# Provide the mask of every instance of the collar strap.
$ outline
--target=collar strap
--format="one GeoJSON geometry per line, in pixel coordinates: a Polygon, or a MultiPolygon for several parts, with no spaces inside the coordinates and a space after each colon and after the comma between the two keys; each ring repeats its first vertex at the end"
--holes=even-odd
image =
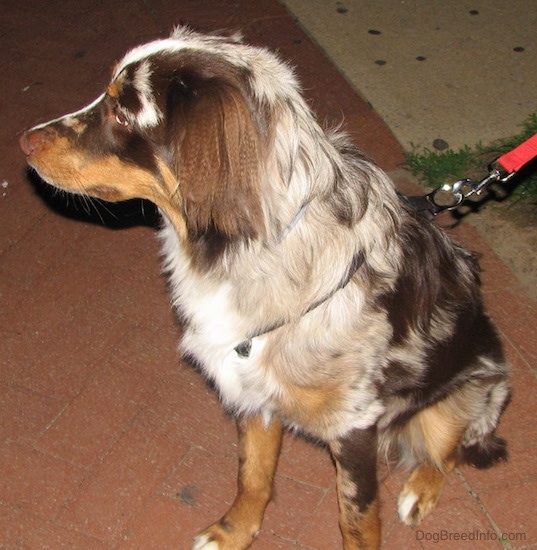
{"type": "Polygon", "coordinates": [[[303,205],[289,225],[283,231],[278,242],[281,243],[298,223],[304,215],[309,205],[309,201],[303,205]]]}
{"type": "MultiPolygon", "coordinates": [[[[336,287],[321,299],[311,304],[306,310],[302,316],[306,315],[330,299],[340,290],[346,287],[358,270],[363,264],[365,260],[363,253],[360,252],[354,255],[353,259],[345,276],[336,287]]],[[[286,325],[288,321],[282,320],[266,328],[264,328],[248,336],[248,338],[237,345],[234,349],[237,354],[241,357],[247,358],[250,354],[252,345],[252,339],[271,332],[286,325]]]]}

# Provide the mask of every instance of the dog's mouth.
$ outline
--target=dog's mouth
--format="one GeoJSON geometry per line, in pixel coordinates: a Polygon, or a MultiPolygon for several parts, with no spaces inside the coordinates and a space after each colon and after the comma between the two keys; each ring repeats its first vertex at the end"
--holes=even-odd
{"type": "Polygon", "coordinates": [[[28,164],[33,172],[35,172],[47,185],[70,194],[94,197],[102,199],[106,201],[113,202],[121,200],[120,193],[112,186],[104,185],[100,184],[84,188],[80,186],[63,184],[61,180],[51,176],[35,165],[28,158],[28,164]]]}
{"type": "Polygon", "coordinates": [[[98,198],[110,202],[117,202],[126,198],[117,186],[106,183],[106,179],[115,177],[111,174],[122,173],[121,168],[117,166],[117,159],[110,157],[106,159],[89,159],[78,151],[74,150],[69,141],[64,137],[52,139],[49,132],[41,130],[24,132],[20,139],[21,148],[25,154],[27,163],[32,170],[46,183],[60,190],[70,193],[98,198]],[[91,185],[91,179],[96,183],[91,185]]]}

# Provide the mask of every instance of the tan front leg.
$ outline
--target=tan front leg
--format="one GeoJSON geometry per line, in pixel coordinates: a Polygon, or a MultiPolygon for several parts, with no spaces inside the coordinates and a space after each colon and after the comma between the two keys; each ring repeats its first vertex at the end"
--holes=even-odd
{"type": "Polygon", "coordinates": [[[241,550],[249,547],[260,530],[265,510],[272,494],[274,477],[281,446],[282,426],[278,420],[272,420],[267,427],[261,417],[244,417],[237,421],[239,440],[239,458],[238,491],[232,506],[222,518],[195,538],[193,550],[241,550]]]}

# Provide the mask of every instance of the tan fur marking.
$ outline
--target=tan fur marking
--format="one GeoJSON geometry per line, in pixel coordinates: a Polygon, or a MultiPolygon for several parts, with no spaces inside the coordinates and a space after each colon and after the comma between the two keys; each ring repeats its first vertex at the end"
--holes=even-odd
{"type": "Polygon", "coordinates": [[[182,199],[176,177],[167,165],[159,159],[155,159],[163,181],[157,181],[152,173],[137,167],[131,163],[124,163],[118,157],[111,155],[94,159],[87,158],[78,150],[74,148],[69,140],[64,137],[53,136],[47,138],[39,152],[39,155],[32,159],[33,165],[45,179],[61,189],[75,193],[83,194],[113,202],[136,198],[148,199],[160,207],[174,226],[180,238],[186,243],[187,239],[186,221],[182,215],[182,199]]]}
{"type": "Polygon", "coordinates": [[[417,416],[419,422],[423,433],[425,445],[431,460],[441,472],[448,469],[456,448],[466,427],[466,421],[462,420],[454,407],[451,399],[448,398],[421,411],[417,416]]]}
{"type": "Polygon", "coordinates": [[[325,411],[332,411],[340,408],[340,404],[341,392],[339,387],[332,385],[327,385],[323,387],[302,387],[294,385],[287,388],[288,392],[292,399],[291,409],[293,407],[293,414],[308,416],[321,414],[325,411]]]}
{"type": "Polygon", "coordinates": [[[39,152],[38,156],[32,159],[33,165],[46,180],[67,191],[86,194],[111,201],[118,201],[133,198],[145,198],[158,202],[157,186],[152,174],[131,164],[124,163],[117,157],[111,155],[94,159],[85,156],[78,150],[72,147],[70,141],[64,137],[57,137],[53,139],[48,139],[39,152]]]}
{"type": "Polygon", "coordinates": [[[115,99],[119,98],[121,92],[121,88],[122,88],[118,81],[113,81],[108,87],[107,89],[107,93],[111,98],[115,99]]]}
{"type": "Polygon", "coordinates": [[[68,117],[62,120],[63,125],[70,128],[74,131],[79,135],[83,133],[87,129],[87,124],[82,122],[76,117],[68,117]]]}
{"type": "MultiPolygon", "coordinates": [[[[165,206],[170,200],[171,189],[175,186],[169,168],[164,174],[168,189],[163,188],[151,172],[138,167],[131,163],[125,163],[114,155],[95,158],[86,157],[78,150],[72,147],[70,141],[63,136],[48,140],[39,152],[39,156],[32,160],[35,167],[46,180],[67,191],[85,194],[113,202],[135,198],[142,198],[150,200],[159,206],[165,206]]],[[[166,210],[171,212],[173,208],[171,204],[166,210]]],[[[163,163],[159,163],[160,170],[164,168],[163,163]]]]}
{"type": "Polygon", "coordinates": [[[172,171],[162,160],[157,158],[156,162],[164,182],[167,197],[158,205],[162,210],[173,225],[180,239],[186,248],[188,242],[186,221],[182,213],[182,196],[180,192],[178,181],[172,171]]]}
{"type": "Polygon", "coordinates": [[[282,427],[279,421],[273,420],[266,429],[263,421],[260,417],[238,419],[239,441],[239,464],[238,493],[229,511],[217,522],[204,531],[200,536],[212,541],[217,541],[219,550],[239,550],[248,548],[260,529],[265,509],[271,497],[274,477],[281,444],[282,427]]]}

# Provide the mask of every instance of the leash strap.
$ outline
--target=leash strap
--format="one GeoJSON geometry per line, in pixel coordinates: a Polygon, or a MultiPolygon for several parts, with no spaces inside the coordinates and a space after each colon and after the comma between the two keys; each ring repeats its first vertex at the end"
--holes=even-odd
{"type": "Polygon", "coordinates": [[[496,161],[498,164],[502,166],[507,173],[511,173],[519,171],[523,166],[530,162],[533,158],[537,157],[537,134],[536,134],[509,152],[499,157],[496,161]]]}

